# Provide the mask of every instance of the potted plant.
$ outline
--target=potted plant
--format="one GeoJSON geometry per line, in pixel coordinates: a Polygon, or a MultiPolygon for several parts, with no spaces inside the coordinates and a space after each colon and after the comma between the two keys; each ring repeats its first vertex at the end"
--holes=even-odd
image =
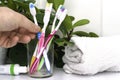
{"type": "MultiPolygon", "coordinates": [[[[61,67],[65,64],[62,61],[62,56],[63,56],[65,52],[64,51],[66,45],[71,44],[70,40],[73,35],[81,36],[94,37],[98,37],[98,35],[92,32],[86,33],[88,32],[81,31],[77,31],[73,32],[74,28],[88,24],[90,21],[87,19],[83,19],[76,21],[78,22],[73,23],[72,20],[73,22],[75,18],[73,16],[67,15],[60,28],[59,31],[61,35],[57,34],[55,36],[53,42],[54,40],[54,46],[55,46],[54,50],[55,56],[55,64],[57,67],[61,67]]],[[[29,3],[32,2],[34,3],[36,1],[32,0],[1,0],[0,5],[9,7],[10,8],[24,15],[29,18],[29,19],[33,21],[32,17],[29,11],[29,3]]],[[[17,63],[21,65],[27,65],[27,49],[25,44],[20,44],[20,43],[15,46],[9,49],[7,55],[11,62],[13,63],[17,63]]],[[[64,4],[65,0],[46,0],[50,3],[53,3],[54,12],[52,12],[51,18],[49,19],[51,19],[49,23],[49,26],[52,25],[53,19],[56,11],[60,4],[64,4]]],[[[44,13],[44,9],[37,9],[36,7],[37,11],[37,19],[40,26],[43,26],[43,19],[44,13]]],[[[49,28],[47,28],[48,33],[49,32],[49,28]]]]}

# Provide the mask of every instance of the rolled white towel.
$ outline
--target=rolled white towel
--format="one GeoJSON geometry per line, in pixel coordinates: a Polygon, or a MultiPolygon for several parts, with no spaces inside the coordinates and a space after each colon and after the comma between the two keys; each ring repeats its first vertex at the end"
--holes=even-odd
{"type": "Polygon", "coordinates": [[[87,75],[91,75],[95,74],[99,72],[106,71],[120,71],[120,36],[115,36],[113,37],[101,37],[97,38],[83,37],[73,37],[70,39],[74,42],[78,49],[77,53],[73,54],[71,49],[70,49],[71,51],[69,54],[67,53],[66,52],[63,58],[63,62],[64,60],[65,64],[63,68],[65,71],[65,72],[69,73],[73,73],[87,75]],[[76,56],[75,54],[80,55],[82,56],[77,57],[77,59],[75,59],[74,55],[76,56]],[[72,58],[70,57],[71,55],[72,57],[72,58]],[[82,51],[82,55],[81,54],[82,51]]]}
{"type": "Polygon", "coordinates": [[[69,64],[76,63],[80,63],[81,61],[82,53],[76,45],[72,46],[66,46],[65,49],[65,56],[64,54],[63,59],[64,63],[69,64]]]}

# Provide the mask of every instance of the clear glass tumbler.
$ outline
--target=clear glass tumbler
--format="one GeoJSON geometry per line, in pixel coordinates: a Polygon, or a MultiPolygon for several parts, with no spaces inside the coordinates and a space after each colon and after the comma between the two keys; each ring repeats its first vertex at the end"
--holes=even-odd
{"type": "Polygon", "coordinates": [[[38,46],[40,45],[37,38],[35,38],[35,39],[31,41],[28,45],[28,75],[32,77],[40,78],[52,76],[53,75],[53,71],[54,57],[54,46],[52,42],[52,40],[50,45],[48,49],[48,46],[47,49],[44,50],[38,60],[38,58],[37,58],[40,53],[41,50],[40,50],[38,46]]]}

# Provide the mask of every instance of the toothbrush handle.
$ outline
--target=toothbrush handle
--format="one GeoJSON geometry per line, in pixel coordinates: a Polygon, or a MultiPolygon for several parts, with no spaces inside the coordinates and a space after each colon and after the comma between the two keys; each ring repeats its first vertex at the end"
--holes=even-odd
{"type": "Polygon", "coordinates": [[[56,32],[57,31],[54,31],[50,34],[49,34],[47,38],[44,46],[45,46],[46,49],[47,45],[51,39],[52,39],[56,32]]]}
{"type": "Polygon", "coordinates": [[[44,39],[45,35],[46,34],[42,33],[38,42],[38,46],[39,50],[38,48],[38,53],[39,53],[44,44],[44,39]]]}
{"type": "Polygon", "coordinates": [[[31,74],[37,67],[37,65],[39,61],[39,59],[44,50],[47,46],[47,45],[56,32],[57,31],[53,31],[48,37],[46,42],[45,43],[44,47],[42,47],[41,51],[39,53],[33,63],[30,69],[31,74]]]}
{"type": "Polygon", "coordinates": [[[40,71],[43,66],[45,60],[43,56],[41,59],[37,70],[40,71]]]}
{"type": "Polygon", "coordinates": [[[35,15],[33,16],[34,22],[38,27],[38,25],[37,20],[35,15]]]}
{"type": "Polygon", "coordinates": [[[45,64],[48,71],[50,71],[50,64],[47,54],[47,50],[45,49],[43,53],[44,58],[45,60],[45,64]]]}
{"type": "Polygon", "coordinates": [[[37,64],[39,59],[37,58],[35,58],[34,62],[30,68],[30,73],[32,74],[35,70],[37,68],[37,64]]]}
{"type": "Polygon", "coordinates": [[[51,39],[52,37],[53,39],[53,37],[56,32],[57,31],[53,31],[53,33],[49,34],[49,35],[44,45],[41,49],[37,56],[38,60],[47,46],[49,42],[51,39]]]}

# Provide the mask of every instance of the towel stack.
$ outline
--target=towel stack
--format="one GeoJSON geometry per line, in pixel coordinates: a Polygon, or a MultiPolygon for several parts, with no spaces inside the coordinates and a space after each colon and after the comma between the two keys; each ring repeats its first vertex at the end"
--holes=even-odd
{"type": "Polygon", "coordinates": [[[99,72],[108,71],[120,71],[120,36],[104,37],[93,38],[89,37],[78,37],[76,36],[71,38],[71,42],[72,41],[76,44],[73,46],[67,46],[65,49],[65,55],[63,56],[63,60],[65,64],[63,68],[65,72],[70,73],[80,74],[85,75],[91,75],[95,74],[99,72]]]}

